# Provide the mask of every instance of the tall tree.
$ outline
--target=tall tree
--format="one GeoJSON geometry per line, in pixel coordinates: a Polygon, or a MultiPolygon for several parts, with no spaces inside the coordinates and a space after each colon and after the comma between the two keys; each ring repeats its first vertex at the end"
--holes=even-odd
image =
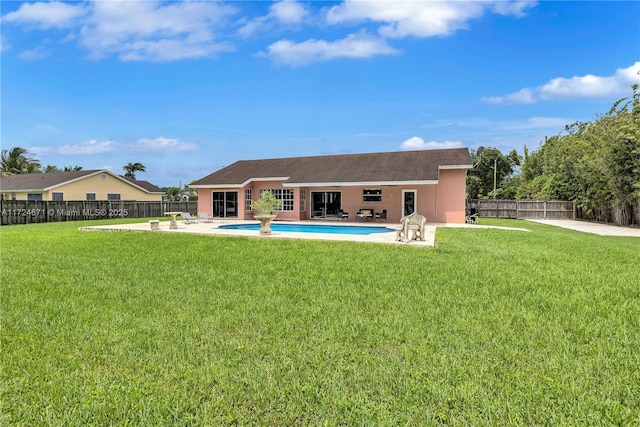
{"type": "Polygon", "coordinates": [[[134,179],[136,179],[135,173],[138,172],[145,172],[146,170],[145,166],[142,164],[138,162],[132,163],[131,162],[126,164],[123,168],[125,172],[125,176],[134,179]]]}
{"type": "Polygon", "coordinates": [[[522,168],[521,184],[518,190],[518,197],[545,199],[561,199],[574,201],[577,207],[596,219],[610,221],[621,225],[640,223],[640,95],[637,85],[633,85],[633,99],[622,99],[616,102],[609,111],[592,122],[575,123],[566,127],[566,134],[554,136],[546,139],[540,149],[530,155],[526,151],[525,163],[522,168]]]}
{"type": "Polygon", "coordinates": [[[521,163],[521,158],[515,150],[513,150],[505,156],[496,148],[487,148],[479,155],[474,151],[471,152],[472,159],[474,166],[467,174],[467,193],[468,197],[473,199],[480,198],[501,198],[510,197],[515,194],[514,179],[507,179],[512,176],[516,169],[521,163]]]}
{"type": "Polygon", "coordinates": [[[9,150],[2,150],[0,157],[0,172],[3,176],[15,174],[34,173],[39,172],[41,167],[40,161],[31,157],[30,156],[28,150],[20,147],[15,147],[9,150]]]}

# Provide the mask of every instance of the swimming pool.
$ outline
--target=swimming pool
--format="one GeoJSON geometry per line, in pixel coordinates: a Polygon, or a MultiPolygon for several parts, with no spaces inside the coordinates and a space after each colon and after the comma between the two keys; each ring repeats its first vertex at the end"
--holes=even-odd
{"type": "MultiPolygon", "coordinates": [[[[343,225],[311,224],[271,223],[271,228],[273,232],[293,232],[312,233],[335,234],[362,235],[367,235],[371,234],[393,232],[394,230],[390,228],[382,226],[365,226],[343,225]]],[[[260,228],[260,224],[249,223],[247,224],[236,224],[222,225],[218,227],[219,229],[234,230],[254,230],[258,231],[260,228]]]]}

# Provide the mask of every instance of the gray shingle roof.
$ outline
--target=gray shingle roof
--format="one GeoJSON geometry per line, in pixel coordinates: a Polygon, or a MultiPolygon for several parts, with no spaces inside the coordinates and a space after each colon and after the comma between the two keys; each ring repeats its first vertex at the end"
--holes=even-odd
{"type": "Polygon", "coordinates": [[[123,176],[119,176],[122,178],[140,187],[150,193],[164,193],[164,191],[159,187],[147,181],[134,179],[127,177],[123,176]]]}
{"type": "Polygon", "coordinates": [[[57,187],[64,184],[91,176],[96,174],[105,172],[131,183],[150,193],[163,193],[162,189],[146,181],[140,181],[115,175],[108,171],[104,170],[84,170],[80,171],[73,171],[46,173],[19,174],[0,177],[0,191],[6,192],[13,191],[42,191],[57,187]]]}
{"type": "Polygon", "coordinates": [[[472,164],[468,148],[429,150],[322,156],[238,161],[190,184],[194,187],[211,185],[220,186],[224,185],[238,186],[251,180],[258,180],[262,178],[287,178],[286,183],[290,185],[331,183],[336,184],[363,183],[391,183],[437,181],[440,167],[468,169],[472,164]]]}
{"type": "Polygon", "coordinates": [[[19,174],[2,177],[0,179],[0,190],[6,191],[44,190],[97,173],[100,170],[83,170],[81,171],[73,171],[46,173],[19,174]]]}

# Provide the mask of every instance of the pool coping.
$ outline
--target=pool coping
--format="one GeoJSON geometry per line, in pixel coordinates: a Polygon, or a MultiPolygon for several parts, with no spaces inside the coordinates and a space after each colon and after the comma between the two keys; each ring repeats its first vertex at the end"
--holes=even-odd
{"type": "Polygon", "coordinates": [[[182,221],[178,221],[178,229],[169,229],[169,221],[160,221],[158,230],[152,231],[149,221],[138,223],[90,226],[78,227],[82,231],[131,231],[161,233],[179,233],[220,236],[230,236],[269,239],[293,239],[339,241],[344,241],[400,245],[420,247],[435,247],[435,232],[438,227],[479,228],[491,228],[529,231],[525,229],[519,228],[488,226],[473,224],[427,224],[425,232],[425,241],[419,241],[411,240],[407,243],[396,241],[396,234],[395,229],[401,225],[395,223],[377,222],[371,223],[338,221],[295,221],[296,224],[320,225],[378,227],[383,226],[392,229],[393,231],[382,233],[374,233],[366,235],[295,232],[273,232],[267,235],[262,235],[254,230],[239,230],[219,229],[220,225],[259,223],[258,221],[246,220],[214,220],[210,222],[200,222],[187,224],[182,221]]]}

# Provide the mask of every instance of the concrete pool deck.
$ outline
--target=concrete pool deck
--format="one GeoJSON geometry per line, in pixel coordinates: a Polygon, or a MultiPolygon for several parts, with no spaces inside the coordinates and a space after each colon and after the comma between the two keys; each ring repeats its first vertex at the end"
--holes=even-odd
{"type": "Polygon", "coordinates": [[[273,232],[269,235],[261,235],[255,230],[245,230],[223,229],[219,228],[220,225],[255,223],[258,221],[215,220],[211,222],[202,222],[186,224],[182,221],[177,221],[178,229],[169,229],[169,221],[160,221],[158,231],[152,231],[149,221],[139,223],[80,227],[81,231],[132,231],[162,233],[178,233],[225,236],[237,236],[268,239],[277,238],[363,242],[404,245],[420,247],[433,247],[435,243],[435,232],[437,227],[480,228],[491,228],[508,230],[529,231],[523,228],[501,227],[472,224],[427,224],[425,235],[425,241],[417,241],[411,240],[407,243],[397,242],[395,229],[400,225],[395,223],[374,223],[352,222],[322,221],[300,221],[295,224],[326,225],[343,225],[379,227],[383,226],[394,230],[387,233],[375,233],[367,235],[356,235],[298,232],[273,232]]]}

